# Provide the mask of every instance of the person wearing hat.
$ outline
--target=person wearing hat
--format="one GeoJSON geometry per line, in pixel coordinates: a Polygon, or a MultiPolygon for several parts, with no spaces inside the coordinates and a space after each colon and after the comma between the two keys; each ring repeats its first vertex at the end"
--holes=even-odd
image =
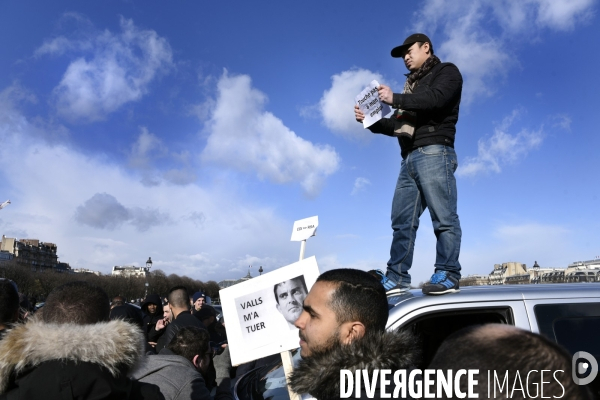
{"type": "MultiPolygon", "coordinates": [[[[386,273],[378,271],[382,283],[389,294],[402,293],[410,288],[411,278],[409,273],[412,263],[415,239],[420,217],[425,209],[429,209],[437,241],[435,271],[430,281],[423,286],[423,293],[432,295],[450,293],[459,291],[460,270],[459,255],[462,232],[457,211],[457,193],[454,173],[458,165],[454,146],[463,79],[458,69],[453,63],[443,63],[435,56],[431,40],[421,32],[408,36],[403,44],[392,49],[391,54],[393,58],[402,58],[409,72],[402,93],[394,93],[387,85],[379,85],[378,92],[380,100],[394,109],[394,113],[388,118],[383,118],[368,128],[373,132],[397,138],[401,148],[402,161],[393,199],[391,216],[393,236],[386,273]]],[[[356,105],[354,109],[357,122],[363,122],[364,115],[356,105]]]]}
{"type": "Polygon", "coordinates": [[[205,292],[199,291],[195,293],[194,294],[192,298],[192,313],[194,314],[201,310],[203,306],[206,302],[206,297],[204,293],[205,292]]]}
{"type": "Polygon", "coordinates": [[[208,331],[210,335],[210,340],[215,343],[221,343],[227,341],[227,337],[225,329],[221,323],[216,320],[217,314],[216,310],[212,306],[204,305],[201,310],[200,310],[194,315],[201,321],[208,331]]]}

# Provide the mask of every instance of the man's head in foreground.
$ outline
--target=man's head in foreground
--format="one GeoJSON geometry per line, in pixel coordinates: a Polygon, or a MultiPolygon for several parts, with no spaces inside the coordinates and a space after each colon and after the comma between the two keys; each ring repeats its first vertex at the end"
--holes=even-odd
{"type": "MultiPolygon", "coordinates": [[[[573,382],[572,375],[571,357],[562,347],[542,336],[509,325],[487,324],[488,325],[468,327],[449,336],[440,347],[428,368],[440,370],[478,369],[479,373],[474,392],[479,394],[479,398],[487,398],[489,392],[495,399],[526,398],[538,398],[542,396],[567,399],[587,399],[587,390],[573,382]],[[498,378],[499,383],[505,387],[488,387],[488,383],[494,385],[494,373],[498,378]],[[506,375],[508,370],[508,384],[502,383],[506,375]],[[488,382],[488,370],[491,376],[488,382]],[[545,371],[544,377],[540,374],[545,371]]],[[[460,388],[465,394],[468,389],[466,378],[461,380],[460,388]]]]}
{"type": "Polygon", "coordinates": [[[395,47],[391,52],[392,57],[401,58],[404,60],[406,68],[412,72],[418,70],[429,57],[433,55],[433,47],[430,39],[425,35],[421,33],[415,33],[407,38],[402,45],[395,47]]]}
{"type": "Polygon", "coordinates": [[[180,329],[168,345],[167,348],[175,354],[183,357],[190,361],[199,372],[206,373],[210,362],[210,352],[211,350],[209,345],[210,339],[209,333],[205,329],[197,328],[199,327],[188,326],[180,329]]]}
{"type": "Polygon", "coordinates": [[[284,317],[289,324],[293,326],[296,320],[302,312],[302,304],[308,292],[303,275],[290,279],[274,285],[274,294],[277,302],[276,306],[278,310],[284,317]]]}
{"type": "Polygon", "coordinates": [[[107,321],[109,320],[110,308],[109,298],[103,289],[85,282],[79,281],[67,283],[56,288],[49,294],[42,311],[42,320],[47,323],[56,323],[58,324],[71,323],[83,325],[107,321]]]}
{"type": "Polygon", "coordinates": [[[385,291],[380,282],[367,272],[354,269],[337,269],[325,272],[319,277],[304,300],[303,311],[294,324],[299,330],[301,353],[302,358],[308,357],[317,352],[323,352],[338,344],[348,344],[370,332],[384,332],[388,316],[388,306],[385,291]]]}

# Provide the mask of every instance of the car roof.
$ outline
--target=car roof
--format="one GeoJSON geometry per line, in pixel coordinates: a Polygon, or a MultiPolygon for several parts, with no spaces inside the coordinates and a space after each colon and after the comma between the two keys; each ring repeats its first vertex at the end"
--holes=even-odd
{"type": "Polygon", "coordinates": [[[544,299],[585,298],[600,298],[600,282],[589,282],[587,283],[540,284],[506,285],[486,285],[461,287],[460,292],[456,293],[435,296],[423,294],[420,289],[411,290],[398,296],[389,296],[388,301],[390,317],[388,321],[395,321],[403,315],[416,309],[438,305],[508,301],[544,299]]]}

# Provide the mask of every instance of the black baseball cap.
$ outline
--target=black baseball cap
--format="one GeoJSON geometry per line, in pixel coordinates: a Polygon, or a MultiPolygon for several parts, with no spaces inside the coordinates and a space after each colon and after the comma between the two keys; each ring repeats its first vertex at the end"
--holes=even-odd
{"type": "Polygon", "coordinates": [[[416,42],[429,42],[431,47],[433,47],[431,40],[424,34],[420,33],[416,33],[411,35],[405,40],[403,44],[392,49],[391,56],[397,58],[402,58],[407,50],[416,42]]]}

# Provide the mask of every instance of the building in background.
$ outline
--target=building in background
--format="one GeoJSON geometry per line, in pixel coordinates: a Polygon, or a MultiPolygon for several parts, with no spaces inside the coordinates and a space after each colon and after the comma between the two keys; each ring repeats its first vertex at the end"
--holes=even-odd
{"type": "Polygon", "coordinates": [[[73,268],[73,273],[88,274],[93,274],[99,276],[103,275],[102,274],[101,272],[89,270],[90,269],[80,268],[75,268],[74,270],[73,268]]]}
{"type": "Polygon", "coordinates": [[[481,275],[475,274],[473,275],[469,275],[465,277],[462,277],[460,281],[460,286],[475,286],[488,285],[490,284],[489,275],[481,275]]]}
{"type": "Polygon", "coordinates": [[[523,283],[526,279],[529,284],[529,274],[527,271],[526,265],[519,262],[508,262],[501,264],[495,264],[493,270],[489,276],[491,285],[500,285],[508,283],[506,281],[507,277],[510,277],[510,283],[523,283]]]}
{"type": "Polygon", "coordinates": [[[145,278],[149,276],[149,272],[150,268],[146,266],[141,267],[131,266],[113,266],[111,276],[136,277],[140,277],[145,278]]]}
{"type": "Polygon", "coordinates": [[[218,283],[219,288],[222,289],[229,287],[234,285],[248,280],[253,278],[250,273],[250,271],[249,270],[247,274],[245,277],[238,279],[226,279],[219,282],[218,283]]]}
{"type": "MultiPolygon", "coordinates": [[[[8,238],[3,235],[0,247],[0,251],[12,254],[14,261],[18,264],[30,267],[32,271],[39,271],[49,269],[56,270],[58,262],[57,251],[57,245],[53,243],[42,242],[37,239],[24,239],[8,238]]],[[[62,266],[60,269],[65,270],[62,266]]]]}

